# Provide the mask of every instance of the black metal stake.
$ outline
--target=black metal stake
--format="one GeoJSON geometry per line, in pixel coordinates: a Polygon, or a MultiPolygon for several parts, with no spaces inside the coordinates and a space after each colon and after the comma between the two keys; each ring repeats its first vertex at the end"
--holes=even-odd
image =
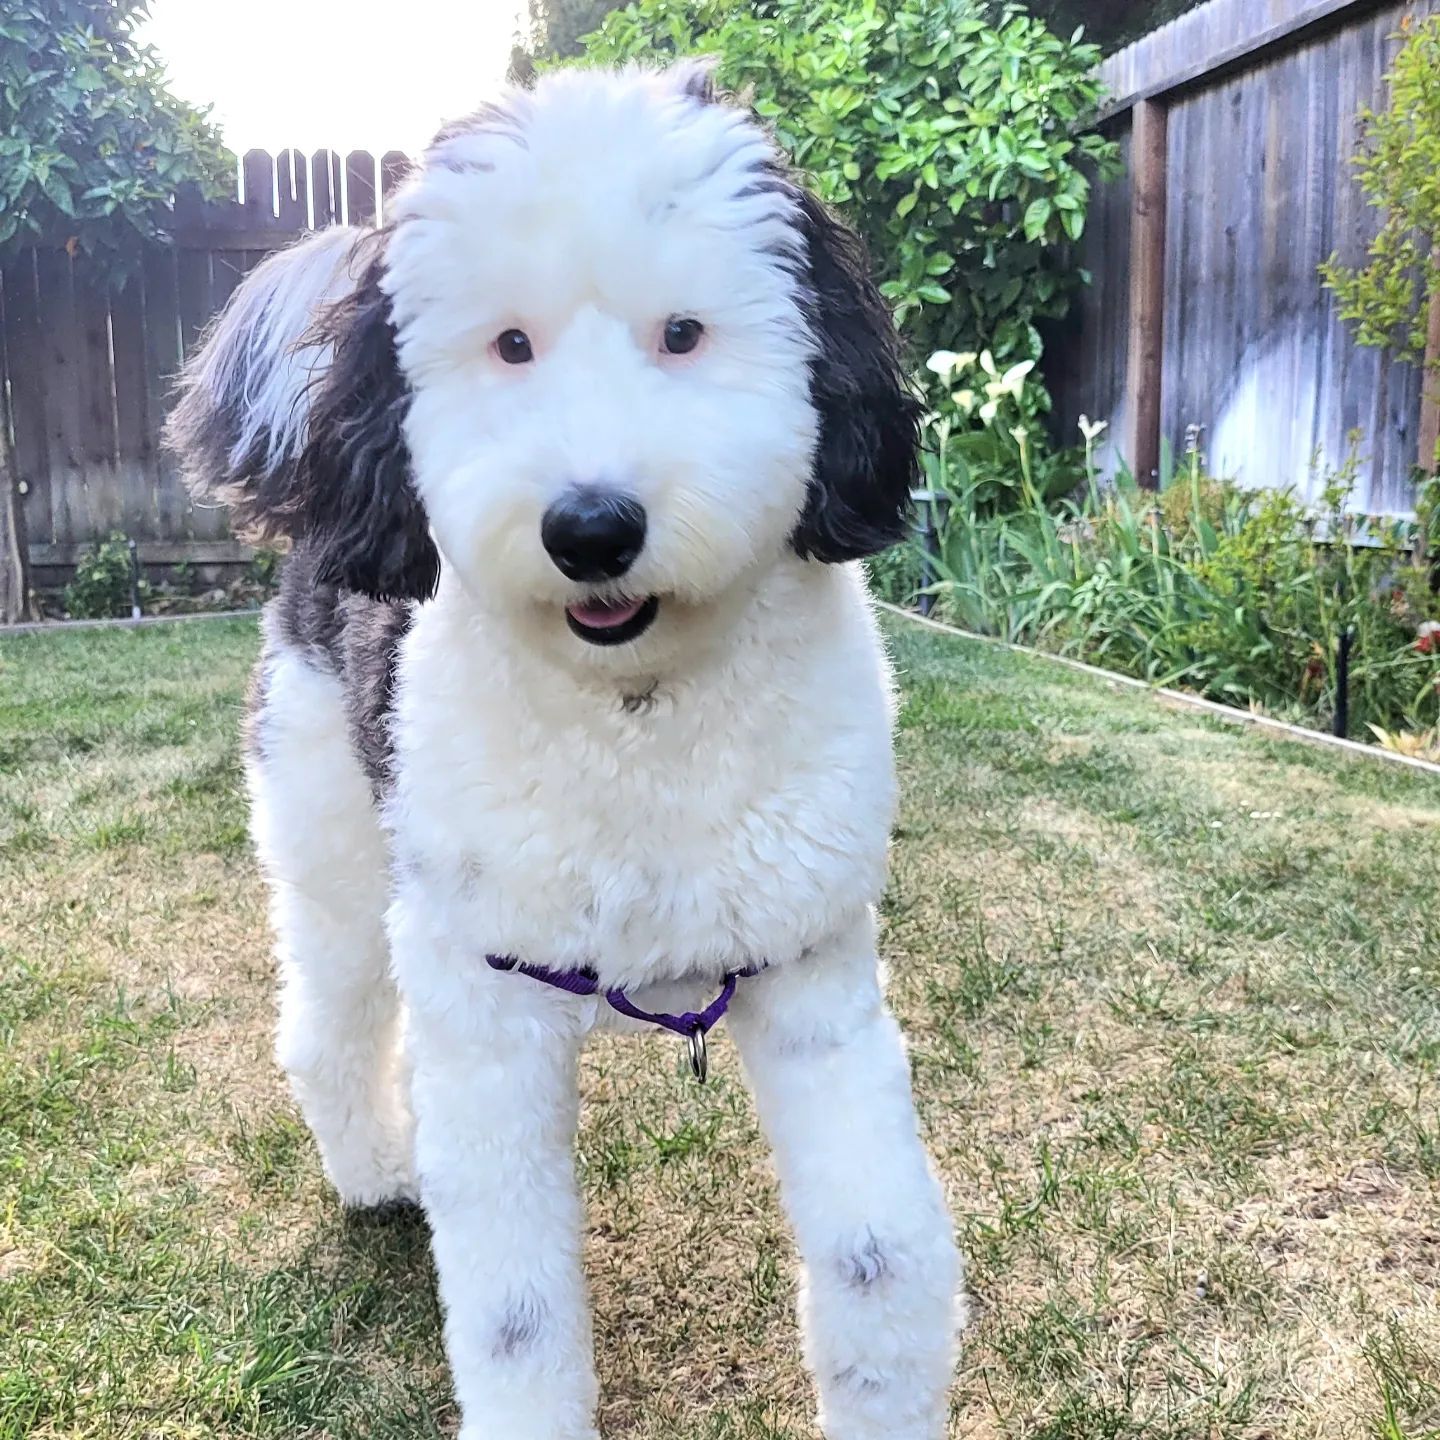
{"type": "Polygon", "coordinates": [[[141,618],[142,614],[140,586],[140,572],[137,542],[132,538],[128,543],[130,566],[131,592],[131,618],[137,620],[141,618]]]}
{"type": "Polygon", "coordinates": [[[1336,703],[1332,730],[1336,737],[1347,738],[1349,725],[1349,682],[1350,660],[1353,632],[1349,626],[1341,631],[1337,644],[1336,665],[1336,703]]]}

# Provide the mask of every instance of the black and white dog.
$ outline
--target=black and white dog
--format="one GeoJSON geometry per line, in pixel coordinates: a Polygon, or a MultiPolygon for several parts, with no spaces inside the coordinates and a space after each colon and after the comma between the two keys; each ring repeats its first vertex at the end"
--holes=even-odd
{"type": "Polygon", "coordinates": [[[737,971],[729,1022],[776,1158],[804,1266],[802,1322],[828,1440],[940,1440],[961,1304],[951,1221],[917,1133],[903,1041],[884,1003],[872,906],[881,892],[893,805],[891,681],[857,564],[901,536],[915,466],[917,409],[902,380],[893,330],[854,237],[797,184],[752,116],[716,98],[703,67],[556,74],[443,130],[396,196],[383,230],[330,230],[268,260],[241,286],[186,372],[171,434],[196,494],[230,502],[242,527],[295,542],[280,596],[268,612],[247,754],[255,840],[271,886],[281,982],[278,1054],[343,1201],[363,1206],[419,1195],[429,1216],[465,1440],[575,1440],[593,1436],[596,1392],[581,1256],[582,1207],[573,1170],[578,1050],[597,1024],[637,1025],[608,1006],[681,1015],[683,1030],[737,971]]]}

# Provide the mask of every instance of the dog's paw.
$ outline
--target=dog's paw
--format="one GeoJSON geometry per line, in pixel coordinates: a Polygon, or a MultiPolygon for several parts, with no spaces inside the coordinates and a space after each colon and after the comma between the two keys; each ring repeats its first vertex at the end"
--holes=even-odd
{"type": "Polygon", "coordinates": [[[352,1147],[347,1153],[323,1155],[326,1173],[337,1191],[342,1204],[348,1210],[375,1210],[391,1207],[416,1206],[419,1202],[419,1191],[414,1175],[409,1145],[388,1138],[384,1143],[365,1147],[352,1147]]]}

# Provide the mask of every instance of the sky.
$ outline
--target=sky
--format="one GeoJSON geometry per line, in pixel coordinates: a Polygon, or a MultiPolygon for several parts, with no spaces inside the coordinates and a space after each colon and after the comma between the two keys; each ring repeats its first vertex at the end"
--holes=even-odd
{"type": "Polygon", "coordinates": [[[231,150],[295,147],[308,152],[320,148],[416,151],[446,119],[472,110],[504,74],[516,26],[520,0],[246,0],[239,6],[212,0],[153,0],[139,37],[158,48],[175,94],[197,105],[209,105],[231,150]]]}

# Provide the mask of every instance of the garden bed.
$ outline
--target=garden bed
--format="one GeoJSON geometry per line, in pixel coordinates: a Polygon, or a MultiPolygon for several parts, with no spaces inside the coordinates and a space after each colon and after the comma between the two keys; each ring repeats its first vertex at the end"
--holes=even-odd
{"type": "MultiPolygon", "coordinates": [[[[1069,1440],[1420,1437],[1440,1426],[1440,958],[1433,884],[1440,860],[1440,780],[1231,728],[1085,674],[889,620],[903,685],[899,749],[904,798],[883,922],[894,1000],[908,1030],[921,1113],[970,1261],[975,1317],[953,1399],[955,1437],[1069,1440]]],[[[343,1219],[270,1059],[272,1017],[263,894],[246,846],[236,742],[256,628],[240,622],[15,637],[0,644],[0,1436],[42,1440],[205,1435],[415,1440],[454,1432],[423,1226],[343,1219]]],[[[649,1440],[809,1440],[808,1403],[792,1320],[791,1251],[733,1052],[721,1036],[708,1090],[686,1082],[673,1046],[606,1038],[587,1055],[581,1158],[607,1435],[649,1440]]]]}

